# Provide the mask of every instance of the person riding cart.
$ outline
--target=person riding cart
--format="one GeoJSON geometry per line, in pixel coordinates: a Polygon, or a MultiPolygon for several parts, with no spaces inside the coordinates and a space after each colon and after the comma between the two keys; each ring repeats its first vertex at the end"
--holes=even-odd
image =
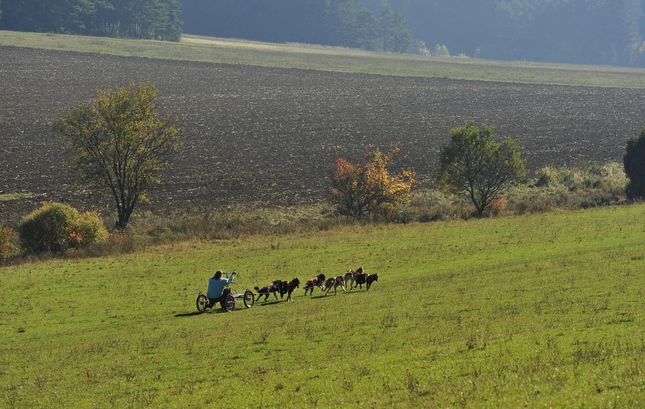
{"type": "Polygon", "coordinates": [[[208,308],[211,308],[216,302],[220,302],[222,308],[225,308],[225,303],[224,303],[226,296],[232,291],[227,286],[234,281],[235,275],[238,273],[233,272],[226,277],[227,278],[222,278],[222,274],[225,274],[219,270],[209,279],[207,294],[206,295],[209,301],[208,308]]]}

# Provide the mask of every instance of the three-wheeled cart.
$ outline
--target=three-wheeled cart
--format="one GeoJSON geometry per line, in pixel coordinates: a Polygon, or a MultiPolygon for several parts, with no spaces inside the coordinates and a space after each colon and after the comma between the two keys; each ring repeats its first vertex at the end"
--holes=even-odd
{"type": "MultiPolygon", "coordinates": [[[[246,308],[250,308],[254,305],[255,301],[255,294],[250,290],[246,289],[243,293],[236,293],[230,292],[224,296],[223,309],[224,311],[229,312],[233,311],[235,308],[237,299],[242,298],[244,304],[246,308]]],[[[206,295],[200,291],[199,295],[197,296],[196,303],[197,310],[200,312],[204,312],[208,308],[212,307],[206,295]]],[[[219,304],[219,302],[214,304],[219,304]]]]}

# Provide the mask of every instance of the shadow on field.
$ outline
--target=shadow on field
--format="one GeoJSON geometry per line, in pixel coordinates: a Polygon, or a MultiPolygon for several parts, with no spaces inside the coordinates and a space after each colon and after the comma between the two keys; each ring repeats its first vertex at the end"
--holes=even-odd
{"type": "Polygon", "coordinates": [[[194,312],[186,313],[181,313],[173,315],[176,317],[187,317],[201,315],[202,313],[203,312],[195,311],[194,312]]]}
{"type": "Polygon", "coordinates": [[[366,292],[364,291],[351,291],[343,292],[345,293],[339,291],[336,295],[332,292],[331,292],[327,294],[322,294],[309,297],[312,299],[321,299],[333,297],[338,296],[343,296],[347,295],[360,294],[366,292]]]}
{"type": "Polygon", "coordinates": [[[174,317],[187,317],[196,316],[204,314],[212,314],[227,313],[227,312],[220,308],[214,308],[207,311],[201,312],[197,311],[186,313],[179,313],[174,315],[174,317]]]}
{"type": "Polygon", "coordinates": [[[261,304],[257,304],[255,305],[261,306],[265,306],[277,304],[284,302],[286,302],[287,301],[276,300],[278,301],[273,301],[259,302],[259,301],[257,302],[261,304]]]}

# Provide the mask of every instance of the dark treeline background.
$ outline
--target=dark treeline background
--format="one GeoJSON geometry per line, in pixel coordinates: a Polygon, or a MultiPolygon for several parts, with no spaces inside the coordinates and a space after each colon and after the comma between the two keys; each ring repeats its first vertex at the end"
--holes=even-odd
{"type": "Polygon", "coordinates": [[[421,52],[423,44],[429,52],[494,59],[645,66],[645,57],[643,0],[237,0],[182,0],[182,19],[187,33],[278,42],[303,42],[391,51],[403,51],[406,26],[411,32],[414,40],[406,50],[410,52],[421,52]],[[400,33],[396,47],[388,46],[388,26],[400,33]],[[388,23],[388,14],[396,14],[396,22],[388,23]]]}
{"type": "Polygon", "coordinates": [[[178,41],[182,33],[179,17],[181,6],[178,0],[0,0],[0,29],[5,30],[61,33],[118,37],[139,38],[178,41]]]}
{"type": "Polygon", "coordinates": [[[221,37],[239,38],[272,42],[295,42],[349,47],[392,52],[412,52],[413,39],[402,10],[389,7],[386,3],[373,12],[360,0],[241,0],[237,1],[223,0],[182,0],[182,15],[187,33],[221,37]]]}
{"type": "Polygon", "coordinates": [[[296,42],[351,47],[382,51],[461,55],[491,59],[645,66],[645,32],[644,0],[0,0],[0,29],[24,31],[53,32],[179,41],[182,32],[219,37],[230,37],[271,42],[296,42]]]}
{"type": "MultiPolygon", "coordinates": [[[[391,5],[403,10],[415,38],[425,41],[430,46],[438,43],[446,46],[451,55],[462,54],[492,59],[511,60],[523,60],[572,63],[645,66],[645,45],[643,35],[645,31],[644,0],[390,0],[391,5]]],[[[371,9],[377,9],[382,0],[364,0],[371,9]]]]}

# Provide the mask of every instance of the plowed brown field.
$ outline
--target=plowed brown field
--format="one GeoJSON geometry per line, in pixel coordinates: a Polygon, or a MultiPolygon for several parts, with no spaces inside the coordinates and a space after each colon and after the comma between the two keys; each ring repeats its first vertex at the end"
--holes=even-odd
{"type": "Polygon", "coordinates": [[[92,197],[70,185],[61,136],[52,131],[51,124],[73,106],[93,99],[97,88],[146,81],[157,85],[162,110],[177,117],[183,129],[184,147],[161,184],[149,194],[153,210],[204,209],[240,204],[287,205],[321,201],[327,192],[325,178],[338,157],[357,158],[363,149],[388,148],[391,143],[401,148],[400,166],[415,170],[424,187],[430,187],[440,147],[449,140],[449,130],[470,120],[495,126],[498,137],[518,136],[530,170],[545,165],[577,164],[592,161],[621,161],[627,137],[645,126],[645,90],[532,85],[354,74],[174,61],[42,50],[0,46],[0,194],[23,192],[33,194],[33,198],[0,202],[0,224],[12,225],[44,200],[63,201],[79,207],[111,212],[111,200],[92,197]]]}

